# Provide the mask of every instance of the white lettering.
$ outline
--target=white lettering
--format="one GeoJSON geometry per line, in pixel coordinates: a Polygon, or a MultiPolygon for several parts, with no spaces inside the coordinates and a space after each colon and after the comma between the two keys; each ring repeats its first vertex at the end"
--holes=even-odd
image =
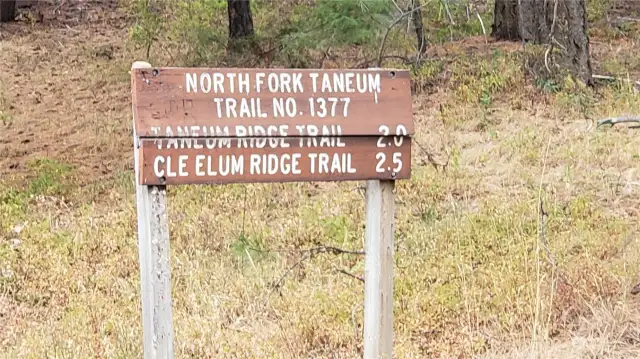
{"type": "Polygon", "coordinates": [[[265,73],[258,73],[257,72],[255,81],[256,83],[256,92],[259,93],[264,82],[265,73]]]}
{"type": "Polygon", "coordinates": [[[332,90],[330,78],[326,72],[324,75],[323,73],[322,86],[322,92],[332,92],[332,90]]]}
{"type": "Polygon", "coordinates": [[[260,164],[261,156],[257,154],[252,154],[250,157],[250,174],[259,174],[261,173],[260,168],[260,164]]]}
{"type": "Polygon", "coordinates": [[[355,74],[350,72],[345,75],[346,79],[346,92],[351,93],[355,92],[355,91],[353,87],[353,77],[355,77],[355,74]]]}
{"type": "Polygon", "coordinates": [[[224,162],[222,159],[223,155],[219,156],[219,172],[222,176],[226,176],[229,174],[230,170],[230,155],[226,155],[224,162]]]}
{"type": "Polygon", "coordinates": [[[249,105],[246,100],[247,99],[241,99],[240,106],[240,117],[252,117],[252,112],[249,107],[249,105]]]}
{"type": "Polygon", "coordinates": [[[232,160],[231,167],[232,174],[238,174],[243,175],[244,173],[244,157],[245,156],[241,155],[237,158],[234,154],[231,159],[232,160]]]}
{"type": "Polygon", "coordinates": [[[333,142],[335,142],[333,137],[328,137],[324,136],[320,138],[319,145],[321,147],[334,147],[333,142]]]}
{"type": "Polygon", "coordinates": [[[286,101],[286,111],[288,116],[291,117],[295,117],[297,114],[297,106],[296,102],[294,98],[287,98],[286,101]]]}
{"type": "Polygon", "coordinates": [[[331,173],[342,173],[346,172],[346,169],[343,171],[342,165],[340,160],[340,156],[338,154],[334,154],[333,158],[332,156],[331,167],[331,173]]]}
{"type": "Polygon", "coordinates": [[[236,118],[238,117],[236,111],[237,101],[233,98],[227,98],[225,99],[226,113],[226,117],[229,118],[231,117],[236,118]]]}
{"type": "MultiPolygon", "coordinates": [[[[243,126],[237,125],[236,127],[235,125],[236,136],[239,137],[243,137],[247,136],[247,128],[243,126]]],[[[238,142],[237,147],[240,148],[244,147],[247,148],[247,144],[246,139],[243,138],[239,138],[237,142],[238,142]]]]}
{"type": "Polygon", "coordinates": [[[381,92],[380,76],[379,72],[374,75],[372,74],[368,74],[369,92],[373,92],[377,93],[381,92]]]}
{"type": "Polygon", "coordinates": [[[317,92],[318,89],[317,82],[319,74],[320,73],[309,73],[309,77],[313,80],[312,83],[312,88],[314,93],[317,92]]]}
{"type": "Polygon", "coordinates": [[[366,77],[358,76],[356,78],[356,84],[358,92],[363,93],[367,91],[367,79],[366,77]]]}
{"type": "Polygon", "coordinates": [[[297,73],[293,74],[293,91],[297,93],[298,92],[303,93],[304,91],[302,83],[302,74],[300,73],[297,73]]]}
{"type": "Polygon", "coordinates": [[[334,73],[333,77],[333,81],[335,88],[334,90],[337,92],[345,92],[345,78],[344,74],[340,73],[334,73]]]}
{"type": "Polygon", "coordinates": [[[224,93],[224,85],[223,87],[224,81],[224,75],[221,73],[214,73],[213,79],[214,85],[214,89],[215,93],[224,93]]]}
{"type": "Polygon", "coordinates": [[[296,174],[301,174],[301,170],[298,168],[299,164],[299,161],[302,155],[299,153],[294,153],[292,156],[291,173],[296,174]]]}
{"type": "Polygon", "coordinates": [[[289,174],[291,170],[290,164],[289,163],[285,163],[285,161],[289,161],[291,160],[291,156],[288,154],[283,154],[281,157],[281,173],[285,175],[289,174]]]}
{"type": "Polygon", "coordinates": [[[307,125],[307,132],[309,136],[313,137],[317,136],[319,131],[318,132],[318,127],[314,125],[307,125]]]}
{"type": "Polygon", "coordinates": [[[308,156],[310,159],[310,172],[311,174],[315,174],[316,168],[316,160],[318,156],[318,154],[316,153],[309,153],[308,156]]]}
{"type": "Polygon", "coordinates": [[[174,170],[172,173],[171,162],[172,162],[171,160],[172,158],[170,156],[166,158],[166,171],[167,177],[176,177],[177,175],[177,174],[174,170]]]}
{"type": "Polygon", "coordinates": [[[187,164],[186,162],[188,159],[188,155],[180,155],[178,160],[179,164],[179,175],[182,176],[188,176],[189,174],[185,169],[187,164]]]}
{"type": "Polygon", "coordinates": [[[291,93],[291,75],[287,73],[281,73],[280,76],[280,86],[281,92],[284,92],[291,93]]]}
{"type": "MultiPolygon", "coordinates": [[[[195,137],[199,137],[200,136],[199,132],[201,128],[199,127],[201,126],[191,126],[191,136],[195,137]]],[[[193,148],[196,149],[201,149],[204,147],[199,139],[194,139],[193,148]]]]}
{"type": "Polygon", "coordinates": [[[185,87],[187,93],[196,92],[197,94],[197,77],[196,73],[185,73],[185,79],[186,83],[185,87]]]}
{"type": "Polygon", "coordinates": [[[273,101],[273,113],[274,117],[283,117],[285,116],[284,105],[284,99],[282,98],[274,98],[273,101]]]}
{"type": "Polygon", "coordinates": [[[222,98],[214,98],[213,100],[216,104],[216,106],[218,118],[222,118],[222,112],[221,103],[225,100],[222,98]]]}
{"type": "Polygon", "coordinates": [[[346,156],[346,162],[347,172],[350,173],[356,173],[356,169],[351,166],[352,162],[352,157],[351,153],[346,153],[348,154],[343,154],[343,156],[346,156]]]}
{"type": "Polygon", "coordinates": [[[154,161],[154,173],[156,177],[160,177],[164,176],[164,170],[161,170],[159,164],[160,162],[164,163],[165,161],[165,159],[161,156],[157,156],[154,161]]]}
{"type": "Polygon", "coordinates": [[[205,176],[205,172],[200,169],[205,165],[202,162],[202,160],[204,160],[206,156],[204,155],[197,155],[195,161],[196,159],[196,165],[195,163],[196,168],[195,170],[196,176],[205,176]]]}
{"type": "Polygon", "coordinates": [[[250,91],[250,83],[249,74],[247,73],[242,73],[238,74],[238,92],[240,93],[244,93],[248,95],[250,91]]]}
{"type": "Polygon", "coordinates": [[[329,159],[329,155],[325,153],[321,153],[318,157],[318,163],[319,173],[327,173],[329,172],[328,167],[329,159]]]}
{"type": "Polygon", "coordinates": [[[227,77],[229,78],[229,91],[230,93],[234,93],[235,86],[233,85],[235,84],[234,81],[236,77],[236,73],[227,73],[227,77]]]}
{"type": "Polygon", "coordinates": [[[211,90],[212,83],[210,74],[208,73],[202,73],[200,77],[200,86],[201,90],[205,93],[209,93],[211,90]]]}
{"type": "Polygon", "coordinates": [[[212,160],[212,156],[207,156],[207,175],[210,176],[217,176],[218,173],[217,172],[213,170],[212,160]]]}
{"type": "Polygon", "coordinates": [[[277,73],[270,73],[267,80],[268,84],[268,88],[270,92],[274,93],[276,92],[280,92],[279,89],[278,77],[277,73]]]}
{"type": "Polygon", "coordinates": [[[268,154],[267,157],[267,161],[265,161],[266,169],[266,171],[264,167],[263,170],[264,172],[269,174],[272,175],[277,173],[278,171],[278,159],[277,155],[273,154],[268,154]]]}

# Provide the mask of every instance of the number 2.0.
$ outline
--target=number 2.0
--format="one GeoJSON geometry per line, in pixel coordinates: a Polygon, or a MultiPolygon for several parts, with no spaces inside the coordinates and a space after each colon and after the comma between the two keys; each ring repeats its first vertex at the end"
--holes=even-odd
{"type": "MultiPolygon", "coordinates": [[[[400,124],[396,128],[396,133],[393,141],[396,147],[400,147],[403,142],[403,136],[407,136],[407,130],[405,126],[400,124]]],[[[378,129],[382,136],[378,139],[377,143],[377,147],[387,147],[382,141],[384,140],[385,136],[389,136],[390,130],[388,126],[384,125],[380,125],[378,129]]]]}

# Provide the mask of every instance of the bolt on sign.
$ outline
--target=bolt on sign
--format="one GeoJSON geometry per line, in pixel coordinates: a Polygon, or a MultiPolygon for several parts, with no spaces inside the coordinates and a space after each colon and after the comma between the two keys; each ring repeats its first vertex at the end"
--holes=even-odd
{"type": "Polygon", "coordinates": [[[405,70],[372,69],[366,70],[240,69],[182,68],[132,68],[132,95],[135,132],[139,139],[139,183],[145,185],[213,184],[263,182],[377,180],[407,179],[411,174],[411,137],[414,133],[409,72],[405,70]]]}

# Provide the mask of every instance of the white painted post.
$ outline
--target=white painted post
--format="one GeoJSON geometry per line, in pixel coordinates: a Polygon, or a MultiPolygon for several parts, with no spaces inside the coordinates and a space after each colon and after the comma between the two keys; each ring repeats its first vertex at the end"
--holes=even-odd
{"type": "Polygon", "coordinates": [[[364,359],[392,359],[393,337],[393,293],[394,243],[395,181],[391,180],[367,180],[366,197],[365,260],[365,292],[364,315],[364,359]]]}
{"type": "MultiPolygon", "coordinates": [[[[140,144],[135,129],[135,118],[133,129],[137,211],[138,221],[138,236],[140,271],[143,333],[144,359],[174,359],[171,288],[170,277],[170,257],[169,234],[166,207],[166,186],[152,186],[140,185],[139,176],[140,169],[139,148],[140,144]]],[[[132,68],[152,68],[149,63],[137,61],[133,63],[132,68]]]]}

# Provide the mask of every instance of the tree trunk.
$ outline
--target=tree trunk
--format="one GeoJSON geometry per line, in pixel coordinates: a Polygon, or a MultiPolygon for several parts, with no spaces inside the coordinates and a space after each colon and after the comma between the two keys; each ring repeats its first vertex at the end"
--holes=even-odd
{"type": "Polygon", "coordinates": [[[572,59],[573,66],[576,70],[575,75],[588,85],[593,84],[592,71],[592,67],[589,52],[589,40],[587,32],[587,16],[585,0],[577,0],[573,1],[561,1],[565,8],[568,20],[567,23],[567,39],[565,45],[567,48],[569,58],[572,59]]]}
{"type": "MultiPolygon", "coordinates": [[[[536,44],[543,44],[548,42],[551,29],[554,17],[554,10],[555,0],[539,0],[527,1],[525,0],[520,2],[520,12],[519,10],[521,24],[520,29],[522,38],[526,41],[532,42],[536,44]]],[[[564,2],[568,0],[557,0],[560,2],[564,2]]]]}
{"type": "Polygon", "coordinates": [[[250,0],[227,0],[228,4],[229,39],[237,39],[249,37],[254,35],[254,30],[252,17],[250,7],[250,0]]]}
{"type": "Polygon", "coordinates": [[[422,54],[427,50],[427,46],[423,21],[421,7],[420,0],[412,0],[411,5],[412,15],[412,21],[413,25],[416,35],[418,54],[422,54]]]}
{"type": "Polygon", "coordinates": [[[493,37],[499,40],[515,41],[521,39],[520,36],[518,16],[518,0],[495,0],[494,15],[494,19],[491,32],[493,37]]]}
{"type": "Polygon", "coordinates": [[[586,7],[585,0],[496,0],[494,10],[494,22],[492,26],[492,35],[495,39],[514,41],[523,40],[537,44],[552,44],[556,46],[560,43],[565,50],[564,56],[567,61],[563,65],[578,78],[588,84],[592,84],[592,71],[589,53],[589,41],[587,31],[586,7]]]}
{"type": "Polygon", "coordinates": [[[7,22],[15,20],[16,1],[14,0],[0,0],[0,22],[7,22]]]}

